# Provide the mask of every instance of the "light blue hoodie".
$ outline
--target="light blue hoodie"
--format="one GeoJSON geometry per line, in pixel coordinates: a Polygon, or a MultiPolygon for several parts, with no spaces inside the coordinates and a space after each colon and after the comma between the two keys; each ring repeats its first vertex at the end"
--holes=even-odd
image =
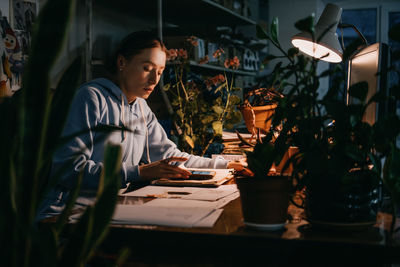
{"type": "Polygon", "coordinates": [[[171,157],[187,157],[188,159],[185,163],[185,167],[206,168],[226,168],[228,162],[222,158],[212,159],[191,155],[180,151],[173,142],[169,140],[164,130],[149,107],[144,99],[138,98],[130,105],[126,97],[118,86],[108,79],[100,78],[85,84],[79,88],[70,108],[69,115],[62,136],[72,135],[80,131],[89,129],[99,125],[115,125],[130,128],[133,132],[121,131],[113,132],[106,137],[105,133],[90,131],[75,138],[57,150],[53,158],[51,176],[59,176],[58,184],[47,196],[42,212],[57,212],[61,211],[65,203],[68,192],[75,184],[80,171],[85,170],[82,185],[82,191],[91,191],[96,189],[103,166],[104,143],[109,142],[122,145],[122,155],[121,182],[123,189],[131,182],[140,180],[138,164],[152,162],[171,157]],[[66,161],[70,163],[65,169],[66,161]],[[62,176],[57,174],[58,169],[62,176]]]}

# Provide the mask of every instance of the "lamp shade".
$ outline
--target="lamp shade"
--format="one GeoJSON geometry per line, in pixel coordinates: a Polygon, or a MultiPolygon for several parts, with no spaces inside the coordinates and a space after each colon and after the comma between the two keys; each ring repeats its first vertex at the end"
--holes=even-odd
{"type": "Polygon", "coordinates": [[[327,4],[315,27],[315,41],[310,32],[302,32],[292,37],[292,44],[304,53],[311,56],[325,61],[337,63],[342,61],[342,49],[340,45],[336,31],[342,12],[342,8],[333,4],[327,4]]]}

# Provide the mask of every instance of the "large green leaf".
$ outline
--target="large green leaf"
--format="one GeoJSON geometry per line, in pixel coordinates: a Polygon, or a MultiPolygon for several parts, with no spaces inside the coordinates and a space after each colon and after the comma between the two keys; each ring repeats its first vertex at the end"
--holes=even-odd
{"type": "Polygon", "coordinates": [[[112,217],[117,200],[117,193],[121,186],[120,170],[121,168],[121,147],[118,145],[107,145],[105,150],[104,169],[102,173],[102,177],[104,188],[99,187],[98,192],[98,199],[95,205],[93,214],[94,218],[93,227],[93,231],[87,248],[85,254],[86,259],[90,257],[94,250],[104,238],[108,228],[109,223],[112,217]]]}
{"type": "Polygon", "coordinates": [[[57,1],[48,1],[41,11],[34,25],[29,57],[24,71],[23,80],[21,111],[19,119],[20,124],[18,128],[21,148],[18,152],[19,158],[17,170],[18,176],[22,179],[24,186],[21,191],[21,201],[31,205],[22,205],[20,212],[26,217],[22,220],[33,221],[37,205],[38,169],[41,164],[45,141],[45,135],[47,128],[46,108],[48,108],[49,86],[49,73],[59,54],[63,45],[72,11],[75,1],[67,0],[59,0],[57,1]]]}
{"type": "MultiPolygon", "coordinates": [[[[48,120],[47,132],[44,139],[46,140],[43,155],[44,153],[43,163],[39,171],[39,188],[44,189],[48,181],[51,163],[50,159],[56,148],[68,114],[69,108],[62,108],[71,106],[73,97],[79,84],[81,83],[83,62],[81,57],[78,57],[68,68],[62,77],[57,87],[51,100],[50,108],[48,110],[49,115],[48,120]]],[[[43,190],[38,193],[41,195],[43,190]]]]}
{"type": "Polygon", "coordinates": [[[83,66],[82,57],[78,57],[68,68],[62,77],[54,93],[52,100],[49,118],[49,124],[47,131],[46,145],[45,153],[52,152],[56,146],[58,140],[60,136],[67,117],[72,100],[79,85],[82,81],[82,76],[83,66]]]}
{"type": "Polygon", "coordinates": [[[271,40],[278,44],[279,42],[279,19],[276,17],[274,17],[271,23],[270,32],[271,40]]]}
{"type": "Polygon", "coordinates": [[[84,261],[85,257],[85,253],[92,236],[94,219],[92,207],[88,207],[76,225],[71,226],[68,233],[68,237],[63,245],[60,250],[60,254],[57,266],[64,267],[77,266],[81,266],[84,261]]]}
{"type": "Polygon", "coordinates": [[[356,52],[364,43],[363,42],[360,38],[358,38],[351,43],[351,44],[346,47],[343,53],[342,59],[344,63],[345,62],[351,58],[356,52]]]}
{"type": "Polygon", "coordinates": [[[295,26],[298,30],[303,32],[303,31],[311,33],[315,32],[314,31],[314,25],[315,15],[313,12],[313,14],[304,19],[302,19],[296,22],[295,25],[295,26]]]}
{"type": "Polygon", "coordinates": [[[349,95],[363,102],[366,100],[368,93],[368,84],[366,81],[362,81],[352,85],[349,89],[349,95]]]}
{"type": "Polygon", "coordinates": [[[77,183],[74,188],[74,189],[70,191],[70,196],[68,201],[63,211],[59,216],[55,225],[54,228],[57,233],[57,234],[61,234],[61,232],[64,228],[65,225],[68,220],[68,218],[70,215],[71,211],[75,204],[76,200],[79,195],[80,190],[83,177],[83,172],[81,172],[78,177],[77,183]]]}
{"type": "Polygon", "coordinates": [[[100,186],[98,190],[97,201],[93,207],[88,207],[73,230],[68,233],[69,237],[60,257],[60,266],[77,266],[88,261],[89,258],[97,246],[104,238],[117,201],[117,194],[120,187],[121,148],[120,146],[114,145],[108,145],[105,150],[104,167],[102,174],[103,186],[100,186]]]}

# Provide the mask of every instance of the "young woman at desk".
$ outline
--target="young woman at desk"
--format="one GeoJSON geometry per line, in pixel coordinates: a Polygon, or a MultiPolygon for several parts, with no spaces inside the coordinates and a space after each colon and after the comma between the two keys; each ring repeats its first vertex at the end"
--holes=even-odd
{"type": "MultiPolygon", "coordinates": [[[[231,168],[240,169],[241,165],[233,162],[229,162],[221,158],[212,159],[195,156],[180,151],[173,142],[168,139],[166,134],[145,101],[152,92],[159,81],[165,67],[166,59],[166,47],[156,36],[149,32],[135,32],[123,39],[116,51],[112,67],[111,78],[99,78],[85,84],[80,87],[73,101],[63,133],[64,137],[102,124],[123,126],[130,128],[132,132],[122,131],[113,133],[106,138],[108,142],[116,143],[122,145],[122,159],[121,178],[123,188],[131,182],[155,179],[160,177],[175,178],[188,178],[190,173],[186,170],[175,166],[170,162],[184,162],[186,167],[205,168],[231,168]]],[[[97,188],[100,175],[103,165],[104,135],[89,130],[87,133],[76,137],[57,151],[53,159],[51,177],[60,169],[62,174],[57,184],[49,193],[43,206],[41,213],[56,213],[62,210],[67,199],[69,190],[73,187],[80,172],[84,172],[82,190],[93,190],[97,188]],[[66,161],[71,165],[65,169],[66,161]]]]}

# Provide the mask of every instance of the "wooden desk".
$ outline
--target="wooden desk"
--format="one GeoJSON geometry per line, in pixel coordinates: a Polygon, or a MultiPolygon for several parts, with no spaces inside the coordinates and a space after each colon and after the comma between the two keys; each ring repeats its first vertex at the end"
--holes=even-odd
{"type": "MultiPolygon", "coordinates": [[[[240,199],[236,199],[225,206],[222,214],[213,228],[188,228],[141,226],[112,225],[109,233],[100,250],[103,258],[114,255],[123,247],[131,247],[131,259],[127,266],[179,266],[183,265],[212,266],[271,266],[293,266],[305,264],[309,267],[312,263],[321,266],[343,266],[348,264],[352,266],[384,266],[388,263],[400,263],[400,235],[392,242],[387,242],[383,225],[390,222],[387,215],[380,214],[377,225],[360,231],[338,232],[317,229],[313,228],[304,220],[288,223],[284,230],[276,232],[262,232],[248,229],[243,225],[240,199]]],[[[132,204],[145,201],[141,198],[129,197],[120,197],[120,204],[132,204]]],[[[292,206],[288,209],[290,214],[302,211],[292,206]]]]}

